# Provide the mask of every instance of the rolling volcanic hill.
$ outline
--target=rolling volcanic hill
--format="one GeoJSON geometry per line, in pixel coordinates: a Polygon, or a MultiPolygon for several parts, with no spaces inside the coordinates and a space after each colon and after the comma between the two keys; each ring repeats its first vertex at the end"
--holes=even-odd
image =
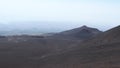
{"type": "MultiPolygon", "coordinates": [[[[119,26],[104,32],[98,34],[93,37],[86,39],[85,40],[81,42],[80,40],[74,40],[70,38],[69,39],[65,39],[61,38],[62,39],[42,37],[35,36],[35,37],[24,36],[20,36],[14,37],[16,36],[11,37],[7,37],[3,38],[0,39],[0,68],[120,68],[120,46],[120,26],[119,26]]],[[[90,33],[89,32],[88,30],[86,31],[86,30],[84,31],[90,33]]],[[[86,28],[86,26],[83,27],[86,28]]]]}
{"type": "Polygon", "coordinates": [[[45,64],[40,67],[41,68],[120,68],[120,26],[116,27],[103,33],[96,37],[92,39],[85,41],[80,44],[78,44],[78,46],[72,48],[65,52],[63,52],[60,54],[55,55],[47,57],[47,58],[42,59],[42,62],[40,62],[45,64]]]}
{"type": "Polygon", "coordinates": [[[84,40],[88,39],[92,37],[94,37],[99,34],[103,32],[99,30],[98,29],[85,26],[83,26],[78,28],[77,28],[65,31],[58,33],[53,35],[52,38],[54,38],[58,39],[56,38],[61,39],[65,39],[78,40],[84,40]]]}

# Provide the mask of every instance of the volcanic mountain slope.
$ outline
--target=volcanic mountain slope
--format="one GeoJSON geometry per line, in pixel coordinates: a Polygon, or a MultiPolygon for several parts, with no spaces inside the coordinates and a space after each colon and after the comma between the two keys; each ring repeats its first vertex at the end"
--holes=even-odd
{"type": "Polygon", "coordinates": [[[100,35],[90,39],[83,42],[81,42],[74,40],[56,39],[52,39],[40,37],[41,38],[33,37],[12,37],[1,38],[0,41],[0,68],[120,68],[120,58],[119,60],[120,54],[119,55],[120,49],[120,26],[117,27],[110,30],[100,34],[100,35]]]}
{"type": "MultiPolygon", "coordinates": [[[[43,58],[53,55],[58,54],[64,52],[65,52],[69,49],[71,49],[71,48],[76,46],[75,44],[79,43],[79,40],[64,39],[54,38],[49,38],[42,36],[29,36],[24,35],[20,36],[11,36],[0,38],[0,56],[1,54],[0,58],[1,62],[0,60],[0,68],[31,68],[29,67],[34,68],[36,68],[36,66],[41,66],[40,62],[42,58],[43,58]],[[40,64],[38,65],[35,64],[40,64]]],[[[84,28],[83,26],[82,28],[84,28]]],[[[78,31],[77,29],[76,31],[78,31]]]]}
{"type": "Polygon", "coordinates": [[[83,40],[88,39],[97,35],[103,32],[101,32],[101,31],[95,28],[88,27],[86,26],[81,26],[83,27],[73,29],[71,30],[64,31],[53,35],[51,38],[55,38],[58,39],[56,38],[61,39],[65,39],[78,40],[83,40]]]}
{"type": "Polygon", "coordinates": [[[80,43],[77,41],[69,40],[65,40],[51,39],[45,38],[41,36],[7,36],[9,37],[0,38],[0,68],[40,68],[36,66],[40,66],[35,64],[39,64],[41,59],[48,56],[55,54],[58,54],[62,52],[60,51],[67,51],[65,50],[71,48],[75,45],[73,44],[80,43]]]}
{"type": "Polygon", "coordinates": [[[85,41],[77,46],[66,52],[62,52],[61,54],[50,56],[41,60],[41,63],[45,63],[43,64],[42,64],[40,68],[120,68],[120,26],[116,27],[103,33],[100,35],[90,40],[86,41],[85,41]]]}

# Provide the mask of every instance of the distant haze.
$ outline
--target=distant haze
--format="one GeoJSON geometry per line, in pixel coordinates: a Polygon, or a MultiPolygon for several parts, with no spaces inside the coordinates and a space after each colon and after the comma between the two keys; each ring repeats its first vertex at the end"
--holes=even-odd
{"type": "Polygon", "coordinates": [[[87,25],[91,27],[99,28],[99,29],[104,31],[116,26],[120,24],[120,0],[0,0],[0,30],[4,29],[5,30],[13,29],[12,30],[16,29],[21,30],[27,29],[37,30],[42,30],[39,32],[57,32],[65,30],[79,27],[83,25],[87,25]],[[7,26],[9,25],[10,27],[7,26]]]}

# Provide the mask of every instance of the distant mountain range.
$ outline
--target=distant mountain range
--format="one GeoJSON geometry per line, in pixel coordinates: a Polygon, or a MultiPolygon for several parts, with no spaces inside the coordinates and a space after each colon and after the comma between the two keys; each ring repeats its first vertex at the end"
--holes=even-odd
{"type": "Polygon", "coordinates": [[[45,23],[47,22],[20,22],[22,23],[18,22],[20,23],[5,23],[7,24],[3,23],[0,23],[0,35],[20,35],[24,34],[33,35],[40,35],[41,34],[53,32],[57,32],[61,31],[58,27],[58,29],[53,28],[55,27],[47,27],[50,25],[45,23]]]}
{"type": "MultiPolygon", "coordinates": [[[[7,24],[3,23],[0,23],[0,35],[24,35],[22,34],[27,35],[42,35],[40,34],[44,35],[42,34],[47,35],[49,35],[55,33],[59,33],[57,32],[64,31],[60,33],[55,36],[59,36],[63,35],[67,37],[65,38],[72,36],[70,37],[75,38],[73,37],[74,35],[77,37],[81,35],[76,35],[74,34],[79,34],[77,33],[83,30],[78,30],[84,28],[84,27],[74,29],[66,31],[65,30],[64,32],[65,28],[62,29],[62,27],[54,28],[58,25],[54,26],[56,25],[51,25],[54,27],[49,27],[50,24],[45,24],[45,22],[40,22],[42,23],[38,22],[35,22],[33,25],[33,22],[24,22],[26,23],[23,22],[19,23],[5,23],[7,24]]],[[[92,29],[90,29],[89,27],[86,27],[84,31],[86,30],[86,34],[88,29],[88,31],[90,36],[90,31],[89,33],[90,30],[91,32],[92,30],[91,35],[92,33],[93,32],[95,34],[94,32],[101,32],[97,29],[92,28],[94,29],[90,28],[92,29]]]]}

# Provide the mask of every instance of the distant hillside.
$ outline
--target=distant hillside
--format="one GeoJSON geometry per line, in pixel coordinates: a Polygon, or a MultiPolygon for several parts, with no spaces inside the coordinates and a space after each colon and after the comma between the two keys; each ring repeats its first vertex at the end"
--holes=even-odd
{"type": "Polygon", "coordinates": [[[79,40],[83,40],[88,39],[94,37],[99,34],[103,32],[99,30],[98,29],[85,26],[84,26],[70,30],[65,31],[55,34],[52,36],[51,37],[51,38],[62,39],[68,39],[75,40],[75,39],[79,40]]]}
{"type": "Polygon", "coordinates": [[[21,35],[25,34],[32,35],[40,35],[46,33],[54,32],[58,32],[62,30],[58,29],[60,28],[56,29],[53,27],[46,27],[49,25],[45,23],[47,22],[18,22],[20,23],[16,22],[11,22],[13,23],[0,23],[0,35],[21,35]]]}
{"type": "Polygon", "coordinates": [[[61,54],[50,56],[47,58],[45,58],[41,61],[45,62],[43,66],[39,67],[42,68],[120,68],[120,53],[119,55],[120,51],[120,26],[119,26],[117,27],[116,27],[103,33],[98,36],[97,36],[94,38],[77,45],[77,46],[70,49],[66,52],[62,52],[61,54]]]}

